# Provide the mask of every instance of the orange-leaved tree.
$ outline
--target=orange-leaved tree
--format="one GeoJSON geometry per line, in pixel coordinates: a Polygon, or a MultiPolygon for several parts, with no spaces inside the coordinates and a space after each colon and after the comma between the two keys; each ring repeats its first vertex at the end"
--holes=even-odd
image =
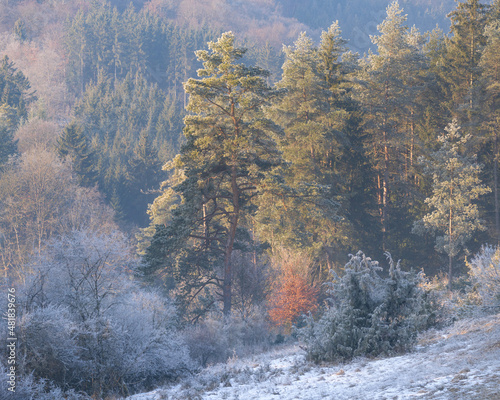
{"type": "Polygon", "coordinates": [[[272,261],[273,266],[277,273],[277,279],[269,298],[269,315],[271,320],[275,326],[282,328],[288,333],[295,322],[304,314],[315,311],[318,307],[317,298],[319,290],[309,282],[308,276],[308,272],[311,265],[311,259],[307,256],[303,254],[282,249],[277,251],[273,254],[272,261]]]}

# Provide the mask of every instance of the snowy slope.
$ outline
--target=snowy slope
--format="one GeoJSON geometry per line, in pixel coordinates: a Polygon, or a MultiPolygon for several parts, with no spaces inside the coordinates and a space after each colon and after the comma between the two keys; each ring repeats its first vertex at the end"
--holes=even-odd
{"type": "Polygon", "coordinates": [[[500,400],[500,314],[494,316],[461,321],[443,331],[428,331],[420,337],[419,344],[413,353],[397,357],[376,359],[360,358],[346,364],[315,365],[306,361],[303,350],[295,346],[241,360],[231,360],[227,364],[210,367],[191,379],[170,388],[161,388],[149,393],[132,396],[127,400],[196,399],[242,399],[275,400],[302,399],[306,400],[325,399],[345,400],[364,399],[370,400],[385,399],[407,399],[466,400],[487,399],[500,400]]]}

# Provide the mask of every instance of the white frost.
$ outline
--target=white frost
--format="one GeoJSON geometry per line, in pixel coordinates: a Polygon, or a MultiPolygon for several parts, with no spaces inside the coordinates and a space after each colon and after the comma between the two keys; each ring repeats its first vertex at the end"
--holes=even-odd
{"type": "Polygon", "coordinates": [[[305,361],[305,352],[297,346],[291,346],[257,356],[239,360],[232,360],[226,364],[209,367],[190,380],[171,387],[161,388],[149,393],[132,396],[127,400],[196,399],[282,400],[295,399],[313,400],[320,399],[350,400],[415,399],[456,400],[485,399],[500,399],[500,314],[495,316],[460,321],[443,331],[429,331],[420,336],[418,345],[413,353],[395,357],[375,359],[359,358],[349,363],[317,365],[305,361]]]}

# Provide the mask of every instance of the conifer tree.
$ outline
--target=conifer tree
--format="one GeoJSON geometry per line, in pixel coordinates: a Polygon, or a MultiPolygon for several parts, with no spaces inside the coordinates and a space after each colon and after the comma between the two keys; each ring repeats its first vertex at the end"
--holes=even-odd
{"type": "Polygon", "coordinates": [[[4,56],[0,61],[0,167],[7,162],[9,156],[14,155],[17,151],[17,141],[14,140],[14,133],[21,121],[27,117],[27,113],[26,106],[36,99],[33,92],[30,91],[31,87],[29,82],[23,73],[15,68],[14,63],[9,60],[8,56],[4,56]]]}
{"type": "Polygon", "coordinates": [[[270,173],[281,161],[275,142],[275,134],[279,132],[276,126],[262,114],[262,107],[278,94],[266,84],[267,71],[238,63],[247,50],[235,46],[235,36],[230,32],[226,32],[215,42],[208,42],[209,50],[196,51],[197,58],[203,62],[203,68],[198,71],[199,79],[189,79],[184,85],[189,97],[188,111],[192,113],[184,118],[186,143],[172,165],[184,174],[184,180],[173,188],[174,193],[181,201],[172,211],[171,221],[165,226],[156,226],[156,232],[146,253],[146,272],[150,273],[162,269],[175,277],[187,300],[191,302],[210,285],[221,287],[224,315],[230,315],[231,309],[233,262],[233,250],[237,248],[244,249],[248,236],[245,229],[245,221],[255,212],[254,199],[260,195],[272,181],[270,173]]]}
{"type": "MultiPolygon", "coordinates": [[[[500,19],[488,25],[485,30],[485,35],[487,38],[487,44],[484,49],[480,63],[482,70],[482,83],[484,94],[481,117],[483,127],[486,132],[484,146],[486,150],[483,157],[487,182],[491,182],[494,197],[493,201],[495,233],[496,240],[500,245],[500,215],[499,173],[500,143],[499,145],[500,122],[500,19]]],[[[500,2],[496,2],[496,6],[500,16],[500,2]]]]}
{"type": "Polygon", "coordinates": [[[444,130],[447,132],[438,137],[441,147],[437,151],[433,152],[430,159],[421,158],[421,162],[425,165],[425,171],[433,179],[432,196],[424,200],[433,210],[422,219],[414,224],[414,233],[432,232],[437,234],[436,243],[436,250],[448,254],[448,286],[451,291],[452,283],[453,261],[475,231],[484,229],[483,222],[480,217],[478,208],[474,201],[484,194],[490,192],[489,188],[482,183],[479,177],[482,167],[476,161],[476,157],[463,155],[464,148],[472,135],[461,133],[456,119],[444,130]]]}
{"type": "Polygon", "coordinates": [[[294,45],[284,47],[285,59],[282,78],[276,87],[286,90],[286,95],[268,109],[269,115],[284,128],[285,135],[279,146],[288,165],[283,174],[289,193],[282,197],[274,193],[264,202],[259,214],[259,224],[259,239],[265,240],[273,246],[280,245],[305,250],[316,259],[320,271],[334,268],[336,248],[355,245],[344,240],[351,233],[352,226],[366,216],[365,212],[351,214],[352,220],[345,217],[351,211],[355,211],[357,206],[366,205],[367,197],[360,186],[366,184],[370,178],[363,148],[363,138],[359,127],[361,110],[359,105],[352,97],[352,86],[346,78],[352,71],[351,64],[342,60],[342,56],[350,57],[346,50],[346,42],[342,37],[339,25],[336,21],[322,35],[319,47],[304,33],[300,35],[294,45]],[[365,178],[358,175],[365,173],[365,178]]]}
{"type": "Polygon", "coordinates": [[[83,186],[93,186],[97,181],[97,176],[94,164],[96,160],[94,152],[90,148],[87,137],[83,134],[83,130],[81,128],[76,122],[73,122],[64,128],[64,130],[61,136],[58,140],[58,145],[57,150],[59,155],[63,158],[67,158],[71,161],[73,169],[78,177],[79,184],[83,186]]]}
{"type": "Polygon", "coordinates": [[[396,218],[390,218],[390,211],[406,205],[403,200],[409,198],[413,161],[415,157],[415,123],[419,109],[416,101],[423,87],[420,81],[420,72],[427,64],[421,52],[419,34],[406,26],[406,16],[396,0],[387,7],[387,17],[378,27],[380,35],[372,37],[372,41],[377,47],[377,54],[370,53],[360,77],[362,84],[360,92],[360,100],[365,107],[364,126],[371,136],[371,142],[368,150],[374,163],[377,176],[377,186],[380,221],[382,232],[382,246],[384,250],[388,247],[390,227],[393,229],[396,218]],[[397,195],[399,201],[393,201],[397,195]]]}
{"type": "Polygon", "coordinates": [[[133,76],[129,74],[124,80],[118,80],[114,85],[102,73],[95,84],[88,85],[83,97],[75,106],[75,121],[82,129],[82,135],[88,143],[87,150],[93,154],[94,169],[99,187],[108,200],[119,201],[124,222],[130,222],[144,226],[147,222],[147,204],[154,199],[145,193],[157,187],[162,180],[160,165],[168,160],[178,148],[179,124],[173,114],[177,109],[175,99],[167,99],[164,93],[155,85],[149,84],[144,76],[137,74],[133,76]]]}
{"type": "Polygon", "coordinates": [[[331,109],[330,102],[332,95],[317,48],[306,34],[302,33],[292,47],[284,47],[285,59],[282,78],[276,87],[286,90],[286,95],[273,105],[268,111],[273,120],[283,127],[285,135],[278,145],[288,165],[283,174],[289,193],[286,199],[276,202],[275,193],[269,194],[273,197],[266,200],[259,217],[260,221],[265,221],[261,235],[273,245],[279,244],[310,249],[329,241],[329,236],[325,232],[335,232],[333,222],[339,219],[336,214],[338,206],[334,200],[337,195],[333,186],[336,176],[333,164],[335,158],[339,153],[339,145],[340,129],[346,114],[339,110],[331,109]]]}
{"type": "Polygon", "coordinates": [[[447,16],[451,19],[451,36],[446,42],[447,51],[443,74],[449,88],[449,96],[448,106],[451,113],[455,116],[465,117],[469,123],[473,122],[479,106],[478,82],[480,75],[480,71],[478,67],[482,50],[486,43],[486,38],[483,33],[488,20],[489,5],[483,4],[478,0],[468,0],[463,2],[458,2],[456,9],[447,16]]]}
{"type": "Polygon", "coordinates": [[[8,161],[9,157],[17,153],[17,142],[14,138],[14,130],[17,124],[16,122],[17,120],[16,109],[6,104],[0,104],[0,170],[3,165],[8,161]]]}

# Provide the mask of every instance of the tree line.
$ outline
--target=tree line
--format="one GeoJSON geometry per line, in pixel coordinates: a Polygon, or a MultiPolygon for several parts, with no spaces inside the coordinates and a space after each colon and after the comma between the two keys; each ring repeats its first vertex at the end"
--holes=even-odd
{"type": "Polygon", "coordinates": [[[292,46],[284,46],[285,59],[281,80],[271,87],[266,82],[267,71],[240,63],[246,49],[235,46],[235,35],[226,32],[215,42],[209,42],[209,50],[195,53],[205,67],[198,71],[199,79],[189,79],[184,85],[189,97],[184,132],[186,141],[177,157],[165,167],[173,171],[164,191],[152,204],[152,227],[145,231],[151,238],[145,254],[145,273],[163,272],[186,300],[206,296],[205,304],[211,304],[220,296],[225,314],[230,312],[232,269],[247,252],[282,246],[312,253],[317,269],[311,279],[322,280],[321,272],[335,267],[335,257],[357,247],[379,252],[389,250],[407,260],[425,266],[442,263],[432,247],[448,256],[450,286],[455,257],[468,246],[499,239],[496,129],[498,2],[488,5],[472,0],[462,3],[449,15],[451,26],[450,36],[437,30],[425,35],[406,25],[406,16],[396,1],[387,8],[387,17],[378,27],[379,35],[371,37],[378,50],[361,58],[348,51],[337,22],[322,34],[319,46],[303,33],[292,46]],[[428,231],[434,233],[437,239],[416,235],[428,231]],[[427,159],[432,166],[424,168],[427,159]]]}
{"type": "MultiPolygon", "coordinates": [[[[388,250],[435,273],[443,261],[433,247],[447,255],[450,277],[455,257],[462,251],[477,249],[481,243],[499,241],[497,114],[498,3],[463,2],[449,15],[451,28],[449,36],[438,30],[424,34],[406,24],[407,17],[396,1],[390,5],[376,35],[371,38],[377,50],[361,57],[349,51],[337,22],[321,35],[319,46],[303,32],[293,45],[284,47],[281,79],[273,83],[266,68],[281,61],[268,47],[252,53],[236,44],[234,35],[226,34],[210,44],[210,51],[197,51],[200,79],[188,78],[198,64],[189,53],[215,34],[209,30],[192,31],[175,27],[148,10],[137,11],[131,6],[121,12],[105,3],[93,2],[67,23],[65,40],[68,64],[67,85],[78,97],[71,120],[55,144],[60,160],[68,160],[79,186],[98,189],[124,229],[148,226],[139,233],[139,252],[145,256],[145,272],[169,269],[167,287],[180,289],[180,298],[191,293],[206,294],[210,305],[222,293],[229,311],[234,255],[259,265],[270,250],[282,247],[308,253],[313,258],[309,279],[320,283],[328,270],[340,267],[347,252],[362,248],[378,255],[388,250]],[[445,164],[451,153],[441,157],[446,142],[460,158],[462,173],[445,164]],[[425,158],[441,163],[433,170],[425,167],[425,158]],[[433,230],[438,240],[421,234],[433,230]],[[161,195],[156,190],[163,180],[161,195]],[[178,86],[184,81],[184,95],[178,86]],[[448,192],[457,204],[446,198],[448,192]]],[[[16,153],[15,130],[28,117],[26,107],[36,99],[24,75],[5,57],[2,69],[3,165],[16,153]]],[[[38,242],[51,235],[42,228],[38,242]]],[[[12,201],[7,192],[5,204],[12,201]]],[[[43,109],[36,114],[43,120],[43,109]]],[[[13,230],[13,237],[24,237],[13,230]]]]}

